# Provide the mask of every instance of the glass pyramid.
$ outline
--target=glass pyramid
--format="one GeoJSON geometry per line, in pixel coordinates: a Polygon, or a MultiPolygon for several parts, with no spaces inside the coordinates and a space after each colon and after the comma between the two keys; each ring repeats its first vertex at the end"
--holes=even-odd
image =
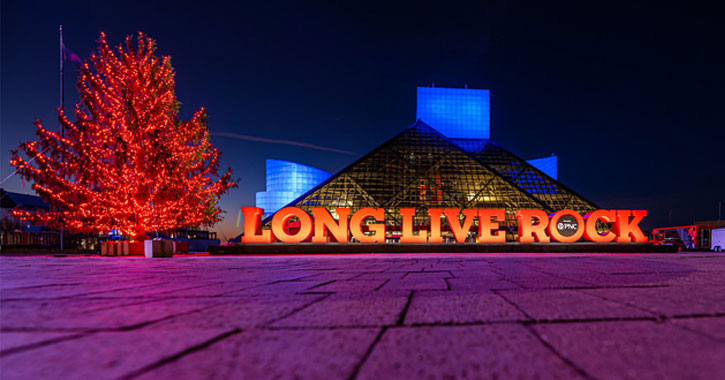
{"type": "MultiPolygon", "coordinates": [[[[428,224],[427,208],[485,208],[506,209],[506,220],[500,224],[507,232],[508,239],[513,241],[516,231],[515,212],[520,209],[541,209],[550,214],[562,209],[570,208],[583,215],[600,208],[518,157],[488,139],[449,139],[420,120],[414,124],[295,200],[288,204],[308,211],[313,207],[325,207],[335,216],[335,207],[349,207],[352,213],[363,207],[384,208],[388,234],[394,235],[400,228],[402,220],[398,208],[416,208],[414,224],[424,229],[428,224]]],[[[266,218],[262,223],[268,227],[272,218],[266,218]]],[[[447,225],[443,220],[443,231],[447,225]]]]}

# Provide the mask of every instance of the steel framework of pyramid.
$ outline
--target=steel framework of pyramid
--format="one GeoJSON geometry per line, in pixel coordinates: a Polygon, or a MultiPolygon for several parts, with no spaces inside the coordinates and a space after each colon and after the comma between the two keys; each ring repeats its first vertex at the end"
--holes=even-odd
{"type": "MultiPolygon", "coordinates": [[[[572,209],[583,215],[599,208],[592,202],[582,197],[518,157],[488,139],[450,139],[419,119],[417,122],[289,204],[308,211],[313,207],[326,207],[336,218],[335,207],[348,207],[353,212],[363,207],[384,208],[386,229],[391,233],[398,231],[402,223],[399,208],[416,208],[415,225],[424,228],[428,223],[427,208],[493,208],[506,210],[506,220],[500,224],[507,230],[508,240],[514,240],[516,232],[515,212],[520,209],[541,209],[549,213],[564,209],[572,209]]],[[[262,223],[267,226],[272,222],[269,217],[262,223]]]]}

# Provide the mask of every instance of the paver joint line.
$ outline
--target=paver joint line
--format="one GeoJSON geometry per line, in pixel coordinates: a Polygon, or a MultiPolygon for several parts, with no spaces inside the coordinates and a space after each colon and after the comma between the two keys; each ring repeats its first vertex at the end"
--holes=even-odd
{"type": "Polygon", "coordinates": [[[202,343],[188,348],[177,353],[169,356],[154,363],[148,365],[136,371],[132,372],[120,377],[119,380],[129,380],[155,369],[179,359],[186,355],[203,349],[217,342],[239,333],[243,330],[237,329],[232,330],[224,333],[202,343]]]}
{"type": "Polygon", "coordinates": [[[288,313],[285,314],[277,318],[271,320],[264,324],[265,326],[270,325],[289,317],[311,306],[316,303],[320,302],[325,299],[332,295],[334,293],[328,293],[330,294],[325,294],[321,297],[294,309],[288,313]]]}
{"type": "Polygon", "coordinates": [[[348,378],[348,380],[352,380],[356,379],[362,367],[368,359],[372,353],[375,347],[380,341],[385,333],[388,329],[388,327],[382,327],[377,335],[360,360],[355,366],[351,374],[348,378]]]}
{"type": "Polygon", "coordinates": [[[527,325],[527,330],[544,346],[551,352],[560,359],[567,365],[575,371],[580,375],[586,379],[595,380],[597,379],[591,375],[586,371],[582,368],[575,364],[573,361],[566,357],[552,346],[549,342],[542,338],[534,329],[527,325]]]}
{"type": "Polygon", "coordinates": [[[7,349],[0,351],[0,357],[5,357],[17,353],[37,348],[44,346],[61,342],[69,340],[78,339],[89,335],[93,333],[81,333],[72,335],[45,340],[35,343],[20,346],[7,349]]]}
{"type": "Polygon", "coordinates": [[[78,282],[80,283],[76,283],[54,284],[48,284],[40,285],[28,286],[24,286],[13,288],[4,288],[0,289],[0,292],[11,290],[17,290],[34,289],[38,289],[50,287],[55,287],[74,286],[83,285],[83,283],[78,282]]]}
{"type": "MultiPolygon", "coordinates": [[[[88,296],[89,295],[93,295],[110,293],[138,288],[140,286],[129,286],[131,287],[126,287],[114,289],[99,291],[84,293],[69,295],[54,297],[27,298],[4,298],[3,301],[14,301],[37,300],[62,300],[88,296]]],[[[157,283],[151,285],[164,285],[164,283],[157,283]]]]}
{"type": "Polygon", "coordinates": [[[520,306],[509,299],[502,294],[501,295],[501,291],[493,290],[492,289],[492,293],[493,293],[503,299],[503,300],[511,305],[524,315],[531,320],[536,320],[533,316],[523,309],[520,306]]]}
{"type": "MultiPolygon", "coordinates": [[[[692,328],[688,326],[679,324],[677,323],[673,323],[673,325],[677,327],[699,335],[719,343],[725,344],[725,338],[720,338],[716,336],[713,336],[702,331],[692,328]]],[[[676,319],[672,319],[675,320],[676,322],[676,319]]]]}
{"type": "Polygon", "coordinates": [[[449,274],[451,278],[455,278],[456,277],[451,271],[447,270],[433,270],[425,271],[427,270],[423,270],[421,271],[408,271],[404,274],[402,278],[406,278],[408,275],[415,274],[424,274],[441,273],[445,273],[449,274]]]}
{"type": "MultiPolygon", "coordinates": [[[[644,307],[638,305],[633,303],[620,300],[598,294],[593,293],[584,291],[584,293],[601,299],[623,305],[638,309],[650,313],[655,314],[661,319],[666,319],[667,316],[654,310],[644,307]]],[[[586,289],[589,290],[595,290],[593,289],[586,289]]]]}
{"type": "Polygon", "coordinates": [[[308,290],[320,287],[326,285],[336,282],[336,280],[329,280],[331,281],[324,282],[313,286],[307,289],[308,290]]]}
{"type": "Polygon", "coordinates": [[[680,315],[668,316],[665,318],[670,319],[679,319],[700,318],[720,318],[725,317],[725,313],[696,313],[698,314],[680,315]]]}
{"type": "Polygon", "coordinates": [[[415,291],[411,290],[406,303],[402,311],[401,312],[396,324],[396,326],[401,326],[403,323],[408,310],[414,296],[415,291]]]}
{"type": "Polygon", "coordinates": [[[380,285],[373,290],[377,291],[379,290],[389,282],[392,280],[388,279],[386,280],[380,285]]]}
{"type": "Polygon", "coordinates": [[[527,326],[530,325],[557,324],[591,323],[612,322],[635,321],[648,321],[660,323],[665,321],[667,319],[657,316],[651,317],[625,317],[603,318],[581,318],[559,319],[534,319],[530,321],[523,321],[522,324],[527,326]]]}

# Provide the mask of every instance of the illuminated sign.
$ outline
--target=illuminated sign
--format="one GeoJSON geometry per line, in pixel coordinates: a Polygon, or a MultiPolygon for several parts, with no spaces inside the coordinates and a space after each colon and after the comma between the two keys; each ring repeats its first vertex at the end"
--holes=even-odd
{"type": "MultiPolygon", "coordinates": [[[[241,243],[271,243],[276,241],[286,243],[299,243],[303,242],[322,243],[332,242],[349,243],[351,235],[355,241],[363,243],[386,243],[385,209],[381,208],[361,208],[351,215],[349,208],[335,208],[335,219],[325,207],[311,207],[311,214],[297,207],[284,207],[273,215],[270,230],[263,230],[260,223],[264,210],[256,207],[241,207],[244,217],[244,232],[241,243]],[[290,228],[290,222],[295,217],[295,229],[290,228]],[[373,220],[365,224],[368,219],[373,220]]],[[[597,243],[642,243],[648,241],[638,225],[647,215],[646,210],[597,210],[584,216],[572,210],[561,210],[550,216],[543,210],[533,209],[523,209],[516,212],[518,227],[518,243],[548,243],[552,241],[563,243],[573,243],[582,239],[597,243]],[[611,223],[611,231],[601,233],[597,231],[597,222],[611,223]]],[[[415,208],[400,208],[402,220],[400,243],[442,243],[441,219],[445,218],[455,241],[459,243],[465,242],[474,223],[478,219],[478,243],[506,243],[506,232],[500,229],[499,223],[505,219],[505,209],[449,209],[433,208],[426,210],[429,218],[428,230],[419,229],[414,231],[413,221],[415,214],[415,208]]]]}

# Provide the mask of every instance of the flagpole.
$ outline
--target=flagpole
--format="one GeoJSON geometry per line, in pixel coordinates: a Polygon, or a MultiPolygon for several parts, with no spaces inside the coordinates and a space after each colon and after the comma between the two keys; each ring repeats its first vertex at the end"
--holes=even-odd
{"type": "MultiPolygon", "coordinates": [[[[60,41],[59,50],[59,54],[60,76],[60,107],[62,111],[64,107],[64,56],[63,33],[63,27],[61,24],[59,27],[59,43],[60,41]]],[[[60,132],[62,138],[64,135],[64,130],[62,122],[60,126],[60,132]]]]}
{"type": "MultiPolygon", "coordinates": [[[[63,26],[59,24],[59,49],[60,79],[60,109],[63,110],[64,108],[64,56],[63,33],[63,26]]],[[[60,246],[61,252],[64,248],[64,226],[61,217],[60,236],[60,246]]],[[[61,122],[60,129],[60,135],[62,139],[64,136],[64,128],[61,122]]],[[[61,157],[61,161],[64,159],[61,157]]]]}

